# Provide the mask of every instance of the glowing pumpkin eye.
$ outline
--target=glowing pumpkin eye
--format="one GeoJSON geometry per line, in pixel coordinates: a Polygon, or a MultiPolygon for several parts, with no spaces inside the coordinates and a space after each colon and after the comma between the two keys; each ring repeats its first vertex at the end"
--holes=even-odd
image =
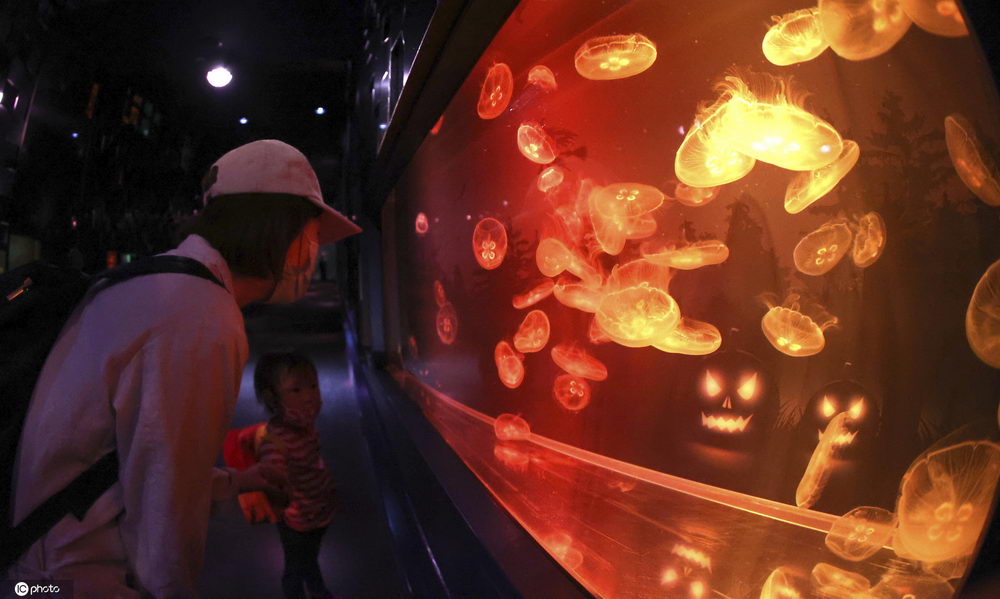
{"type": "Polygon", "coordinates": [[[823,416],[827,418],[831,418],[836,412],[836,408],[828,397],[825,395],[821,403],[821,412],[823,416]]]}
{"type": "Polygon", "coordinates": [[[851,404],[851,406],[849,410],[849,414],[852,419],[859,419],[863,415],[864,411],[864,401],[863,397],[860,397],[851,404]]]}
{"type": "Polygon", "coordinates": [[[757,389],[757,373],[754,373],[751,377],[744,382],[738,389],[738,395],[745,400],[749,400],[753,398],[757,389]]]}
{"type": "Polygon", "coordinates": [[[711,372],[706,372],[705,382],[704,384],[705,392],[711,397],[715,397],[723,390],[719,384],[713,376],[711,372]]]}

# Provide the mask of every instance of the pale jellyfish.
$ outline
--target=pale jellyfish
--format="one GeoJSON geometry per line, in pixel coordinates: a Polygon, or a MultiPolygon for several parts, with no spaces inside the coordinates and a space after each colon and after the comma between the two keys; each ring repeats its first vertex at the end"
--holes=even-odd
{"type": "Polygon", "coordinates": [[[554,161],[557,155],[556,144],[538,123],[529,122],[520,125],[517,132],[517,145],[522,154],[530,160],[539,164],[548,164],[554,161]]]}
{"type": "Polygon", "coordinates": [[[809,61],[821,54],[829,45],[823,35],[818,8],[806,8],[782,15],[772,17],[773,24],[763,38],[762,49],[766,58],[775,65],[784,66],[809,61]]]}
{"type": "Polygon", "coordinates": [[[526,315],[514,337],[514,345],[517,351],[524,353],[532,353],[537,352],[544,348],[549,339],[550,331],[550,324],[546,313],[540,310],[533,310],[526,315]]]}
{"type": "Polygon", "coordinates": [[[498,439],[502,441],[513,441],[526,440],[531,436],[529,424],[524,419],[519,416],[510,414],[502,414],[497,416],[494,422],[494,431],[498,439]]]}
{"type": "Polygon", "coordinates": [[[569,534],[562,532],[550,534],[541,540],[541,544],[565,569],[574,570],[582,564],[583,560],[583,556],[582,552],[574,547],[574,543],[572,538],[569,534]]]}
{"type": "Polygon", "coordinates": [[[601,381],[607,379],[608,373],[605,365],[582,349],[569,345],[561,344],[552,348],[551,353],[554,362],[562,369],[572,375],[590,380],[601,381]]]}
{"type": "Polygon", "coordinates": [[[721,345],[721,334],[717,327],[709,323],[703,322],[688,318],[682,318],[676,328],[663,338],[653,342],[652,346],[664,352],[689,355],[705,355],[716,351],[721,345]]]}
{"type": "Polygon", "coordinates": [[[557,276],[566,270],[578,277],[590,286],[601,286],[601,273],[581,255],[568,247],[562,242],[554,238],[546,237],[541,240],[536,250],[536,264],[542,274],[548,277],[557,276]]]}
{"type": "Polygon", "coordinates": [[[832,191],[840,181],[856,164],[860,155],[859,145],[852,140],[844,140],[842,152],[838,158],[826,166],[812,171],[804,171],[796,174],[787,187],[784,202],[784,207],[789,214],[797,214],[832,191]]]}
{"type": "Polygon", "coordinates": [[[844,58],[851,60],[864,60],[880,55],[891,49],[908,30],[912,22],[906,15],[900,0],[819,0],[818,4],[824,36],[835,53],[844,58]]]}
{"type": "Polygon", "coordinates": [[[931,563],[921,562],[922,569],[929,574],[946,579],[955,579],[964,576],[972,561],[972,555],[970,555],[948,560],[931,563]]]}
{"type": "Polygon", "coordinates": [[[536,85],[548,92],[557,91],[557,83],[554,73],[547,66],[541,65],[536,65],[529,70],[527,78],[529,85],[536,85]]]}
{"type": "Polygon", "coordinates": [[[786,567],[779,567],[774,569],[765,581],[762,587],[759,595],[759,599],[802,599],[802,596],[792,583],[793,576],[786,567]]]}
{"type": "Polygon", "coordinates": [[[835,567],[829,564],[820,562],[812,570],[812,579],[821,597],[831,595],[835,597],[853,597],[857,595],[861,595],[870,589],[870,581],[862,575],[835,567]]]}
{"type": "Polygon", "coordinates": [[[657,209],[663,204],[665,197],[663,193],[655,187],[639,183],[616,183],[603,187],[595,188],[591,194],[591,206],[607,217],[627,219],[647,214],[657,209]]]}
{"type": "Polygon", "coordinates": [[[583,409],[588,405],[591,398],[591,390],[589,384],[586,379],[568,374],[562,374],[556,377],[553,388],[553,395],[558,402],[566,409],[573,412],[577,412],[583,409]]]}
{"type": "Polygon", "coordinates": [[[539,175],[536,182],[537,188],[544,193],[561,184],[564,179],[564,170],[557,166],[550,166],[543,170],[539,175]]]}
{"type": "Polygon", "coordinates": [[[574,60],[577,72],[585,78],[595,80],[607,80],[624,78],[639,74],[652,66],[657,56],[656,45],[644,35],[636,33],[629,35],[615,35],[592,38],[588,40],[577,50],[574,60]]]}
{"type": "Polygon", "coordinates": [[[700,240],[681,247],[668,246],[663,249],[653,252],[643,251],[643,257],[652,263],[682,270],[692,270],[706,266],[719,264],[725,261],[729,255],[729,250],[724,242],[716,240],[700,240]]]}
{"type": "Polygon", "coordinates": [[[807,509],[816,503],[824,489],[830,474],[834,455],[837,445],[837,439],[848,431],[845,425],[848,416],[848,412],[842,412],[836,416],[829,422],[812,454],[809,462],[796,490],[795,500],[798,507],[807,509]]]}
{"type": "Polygon", "coordinates": [[[1000,469],[1000,445],[987,441],[968,441],[944,449],[933,451],[915,461],[902,478],[896,509],[899,524],[897,538],[908,554],[921,561],[932,563],[956,559],[972,553],[990,514],[1000,469]]]}
{"type": "Polygon", "coordinates": [[[925,599],[951,599],[955,594],[955,589],[943,578],[933,575],[890,570],[881,579],[875,586],[871,588],[863,599],[925,599]]]}
{"type": "Polygon", "coordinates": [[[826,546],[835,554],[845,559],[853,561],[862,561],[872,556],[890,541],[895,524],[895,515],[884,508],[872,507],[856,507],[835,521],[825,539],[826,546]]]}
{"type": "Polygon", "coordinates": [[[494,356],[499,378],[506,387],[513,389],[518,387],[523,380],[525,373],[523,362],[523,355],[514,350],[507,341],[501,341],[495,346],[494,356]]]}
{"type": "Polygon", "coordinates": [[[445,290],[442,283],[436,279],[433,284],[434,288],[434,294],[436,303],[439,307],[443,307],[448,302],[445,290]]]}
{"type": "Polygon", "coordinates": [[[418,235],[422,235],[426,234],[429,229],[429,225],[427,217],[425,213],[421,212],[416,215],[415,221],[415,229],[418,235]]]}
{"type": "Polygon", "coordinates": [[[674,191],[675,199],[681,204],[694,207],[703,206],[710,202],[718,196],[721,187],[717,186],[711,187],[694,187],[678,182],[674,191]]]}
{"type": "Polygon", "coordinates": [[[984,202],[992,206],[1000,206],[1000,184],[996,167],[977,139],[975,130],[971,123],[961,115],[953,114],[945,117],[945,136],[949,155],[957,173],[967,188],[984,202]]]}
{"type": "Polygon", "coordinates": [[[649,213],[640,217],[632,218],[627,221],[624,233],[627,239],[645,239],[655,234],[657,230],[657,222],[654,216],[649,213]]]}
{"type": "Polygon", "coordinates": [[[588,331],[588,338],[591,343],[596,345],[606,343],[613,340],[600,328],[595,316],[591,321],[588,331]]]}
{"type": "Polygon", "coordinates": [[[865,268],[875,263],[881,255],[886,243],[886,231],[884,222],[878,212],[869,212],[858,220],[851,252],[852,259],[857,267],[865,268]]]}
{"type": "Polygon", "coordinates": [[[446,303],[438,309],[436,317],[436,330],[439,337],[442,342],[448,345],[452,344],[455,340],[457,336],[458,326],[458,320],[457,313],[451,303],[446,303]]]}
{"type": "Polygon", "coordinates": [[[477,105],[477,114],[484,119],[493,119],[502,114],[509,104],[513,90],[513,76],[509,67],[503,63],[496,63],[488,71],[484,80],[477,105]]]}
{"type": "Polygon", "coordinates": [[[668,288],[670,276],[666,267],[656,265],[644,260],[638,260],[622,266],[614,267],[596,315],[596,320],[601,329],[616,342],[627,347],[644,347],[665,338],[677,325],[680,320],[680,312],[676,301],[669,295],[668,288]]]}
{"type": "Polygon", "coordinates": [[[820,324],[801,312],[797,297],[793,295],[789,299],[790,306],[775,306],[770,308],[761,321],[762,331],[775,349],[792,357],[803,357],[818,354],[825,346],[825,339],[823,331],[837,323],[837,317],[830,317],[820,324]]]}
{"type": "Polygon", "coordinates": [[[808,234],[802,238],[793,250],[793,259],[797,269],[804,274],[815,276],[823,275],[829,271],[850,251],[853,238],[853,234],[850,228],[843,220],[836,219],[823,224],[819,229],[808,234]]]}
{"type": "Polygon", "coordinates": [[[530,464],[530,458],[527,453],[503,443],[497,443],[494,447],[494,457],[507,468],[516,472],[523,472],[527,470],[530,464]]]}
{"type": "Polygon", "coordinates": [[[472,246],[476,260],[484,269],[491,270],[500,266],[504,259],[508,245],[507,233],[503,224],[496,219],[487,217],[481,220],[475,227],[472,238],[472,246]]]}
{"type": "Polygon", "coordinates": [[[613,256],[621,253],[628,238],[629,228],[629,219],[625,217],[616,217],[604,215],[597,210],[591,201],[589,214],[595,237],[602,251],[613,256]]]}
{"type": "Polygon", "coordinates": [[[961,37],[970,34],[956,0],[901,0],[902,8],[908,17],[920,28],[937,35],[948,37],[961,37]]]}
{"type": "Polygon", "coordinates": [[[547,279],[521,294],[515,295],[512,299],[512,304],[514,308],[523,309],[535,304],[552,294],[555,282],[550,279],[547,279]]]}
{"type": "Polygon", "coordinates": [[[975,354],[985,363],[995,368],[1000,368],[1000,261],[997,261],[987,269],[976,286],[967,309],[965,321],[965,329],[968,342],[975,354]]]}
{"type": "Polygon", "coordinates": [[[553,291],[556,298],[559,302],[568,307],[580,310],[584,312],[593,313],[598,311],[603,294],[602,290],[578,283],[572,283],[561,280],[555,286],[553,291]]]}
{"type": "Polygon", "coordinates": [[[736,151],[723,130],[726,115],[732,100],[732,92],[728,90],[712,105],[700,109],[694,123],[687,132],[675,156],[675,175],[682,183],[695,187],[710,188],[741,179],[751,171],[756,161],[751,157],[736,151]]]}

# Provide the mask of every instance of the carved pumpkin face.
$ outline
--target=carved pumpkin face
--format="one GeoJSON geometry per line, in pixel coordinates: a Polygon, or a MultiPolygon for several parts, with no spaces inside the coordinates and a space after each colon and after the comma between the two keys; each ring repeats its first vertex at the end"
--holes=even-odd
{"type": "Polygon", "coordinates": [[[717,444],[730,445],[737,439],[759,437],[761,431],[770,427],[775,409],[770,375],[764,370],[761,362],[751,354],[740,351],[718,352],[707,357],[695,376],[695,392],[700,401],[699,419],[698,424],[705,438],[711,439],[717,444]]]}
{"type": "Polygon", "coordinates": [[[838,458],[851,458],[857,455],[865,446],[869,446],[878,433],[880,416],[878,404],[862,385],[855,381],[847,380],[836,380],[822,387],[810,400],[805,409],[802,420],[804,435],[814,444],[831,420],[838,414],[844,412],[848,414],[845,424],[846,431],[835,442],[838,458]]]}

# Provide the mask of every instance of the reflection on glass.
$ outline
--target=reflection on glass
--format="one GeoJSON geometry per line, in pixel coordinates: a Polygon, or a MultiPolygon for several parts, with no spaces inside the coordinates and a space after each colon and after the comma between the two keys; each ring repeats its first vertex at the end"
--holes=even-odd
{"type": "Polygon", "coordinates": [[[436,303],[439,308],[444,306],[448,302],[445,290],[442,283],[436,279],[433,284],[434,288],[434,295],[436,303]]]}
{"type": "Polygon", "coordinates": [[[419,236],[420,235],[426,234],[429,228],[429,224],[426,215],[422,212],[417,214],[415,221],[415,229],[419,236]]]}

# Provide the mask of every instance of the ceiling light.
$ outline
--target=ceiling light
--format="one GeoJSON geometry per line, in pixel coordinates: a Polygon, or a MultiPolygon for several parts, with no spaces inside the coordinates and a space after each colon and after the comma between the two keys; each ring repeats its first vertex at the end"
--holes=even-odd
{"type": "Polygon", "coordinates": [[[214,87],[218,88],[223,87],[229,84],[233,77],[229,70],[222,66],[218,66],[209,71],[206,76],[209,83],[214,87]]]}
{"type": "Polygon", "coordinates": [[[246,117],[242,117],[238,120],[241,125],[245,125],[248,123],[248,119],[246,117]]]}
{"type": "Polygon", "coordinates": [[[320,106],[315,109],[315,114],[318,115],[324,115],[326,111],[324,107],[320,106]]]}

